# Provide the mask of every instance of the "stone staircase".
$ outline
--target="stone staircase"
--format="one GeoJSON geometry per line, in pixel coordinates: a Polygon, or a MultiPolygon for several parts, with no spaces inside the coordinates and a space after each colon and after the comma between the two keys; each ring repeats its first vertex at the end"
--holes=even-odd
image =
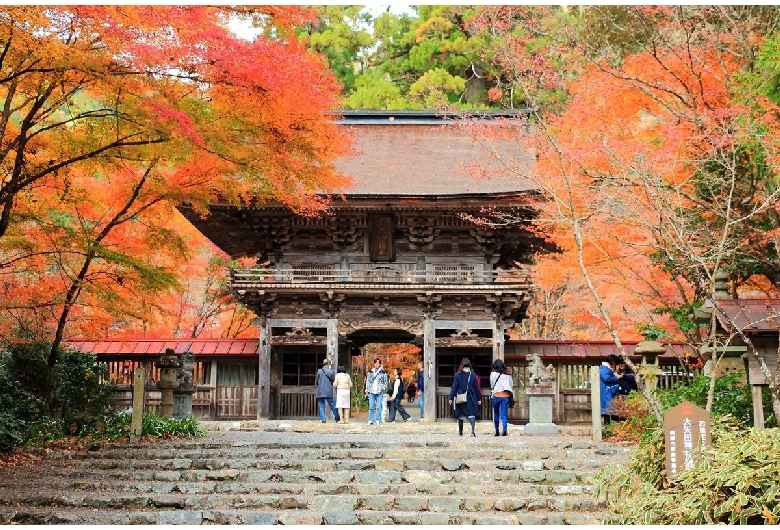
{"type": "Polygon", "coordinates": [[[111,443],[87,452],[50,452],[39,462],[0,470],[0,523],[9,524],[435,524],[598,524],[607,506],[593,497],[592,478],[602,466],[630,460],[634,446],[596,442],[574,430],[561,429],[559,436],[524,436],[520,426],[512,426],[508,437],[493,437],[490,423],[479,423],[477,437],[457,436],[457,426],[451,422],[368,425],[364,422],[347,424],[269,421],[210,425],[207,438],[138,444],[111,443]]]}

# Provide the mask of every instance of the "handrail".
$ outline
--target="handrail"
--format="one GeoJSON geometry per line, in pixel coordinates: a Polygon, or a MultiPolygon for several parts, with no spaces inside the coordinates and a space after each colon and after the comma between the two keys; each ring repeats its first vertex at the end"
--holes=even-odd
{"type": "Polygon", "coordinates": [[[530,283],[528,271],[520,270],[506,272],[474,270],[470,267],[440,267],[424,270],[378,266],[367,268],[338,269],[329,267],[300,267],[265,269],[254,268],[231,271],[231,282],[234,287],[244,284],[273,283],[406,283],[429,284],[443,283],[454,284],[487,284],[508,282],[517,283],[530,283]]]}

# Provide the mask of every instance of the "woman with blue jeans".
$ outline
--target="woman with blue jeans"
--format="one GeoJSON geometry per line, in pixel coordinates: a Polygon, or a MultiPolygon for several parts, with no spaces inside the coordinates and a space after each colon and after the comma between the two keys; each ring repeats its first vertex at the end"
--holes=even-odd
{"type": "Polygon", "coordinates": [[[492,365],[492,370],[490,376],[491,395],[493,407],[493,419],[495,430],[495,436],[499,436],[499,419],[502,423],[503,429],[500,436],[507,436],[507,412],[509,401],[509,397],[513,390],[513,382],[511,373],[501,359],[495,359],[492,365]]]}
{"type": "Polygon", "coordinates": [[[369,401],[369,410],[368,425],[376,424],[377,426],[381,424],[384,394],[386,396],[386,389],[388,382],[388,378],[379,358],[375,358],[373,367],[368,373],[364,390],[365,394],[369,401]]]}

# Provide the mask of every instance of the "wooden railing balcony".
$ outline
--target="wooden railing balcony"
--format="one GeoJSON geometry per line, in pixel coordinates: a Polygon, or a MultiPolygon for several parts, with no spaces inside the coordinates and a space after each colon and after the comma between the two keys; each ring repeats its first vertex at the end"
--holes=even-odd
{"type": "Polygon", "coordinates": [[[519,269],[512,271],[479,270],[470,266],[429,266],[425,269],[418,269],[409,264],[387,265],[372,265],[358,264],[346,269],[329,266],[297,265],[287,268],[266,269],[254,268],[235,270],[231,272],[231,284],[235,288],[274,284],[431,284],[480,285],[500,283],[530,284],[529,271],[519,269]]]}

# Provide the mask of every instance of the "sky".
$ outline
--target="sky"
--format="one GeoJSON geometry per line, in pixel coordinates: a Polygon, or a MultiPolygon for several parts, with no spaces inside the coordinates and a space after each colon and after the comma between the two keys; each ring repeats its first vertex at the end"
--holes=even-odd
{"type": "MultiPolygon", "coordinates": [[[[413,14],[409,4],[366,4],[366,7],[374,17],[388,10],[394,14],[403,14],[401,13],[413,14]]],[[[250,24],[237,19],[234,19],[229,25],[230,29],[238,35],[248,40],[253,40],[259,31],[252,28],[250,24]]],[[[304,5],[317,5],[308,3],[304,5]]]]}

